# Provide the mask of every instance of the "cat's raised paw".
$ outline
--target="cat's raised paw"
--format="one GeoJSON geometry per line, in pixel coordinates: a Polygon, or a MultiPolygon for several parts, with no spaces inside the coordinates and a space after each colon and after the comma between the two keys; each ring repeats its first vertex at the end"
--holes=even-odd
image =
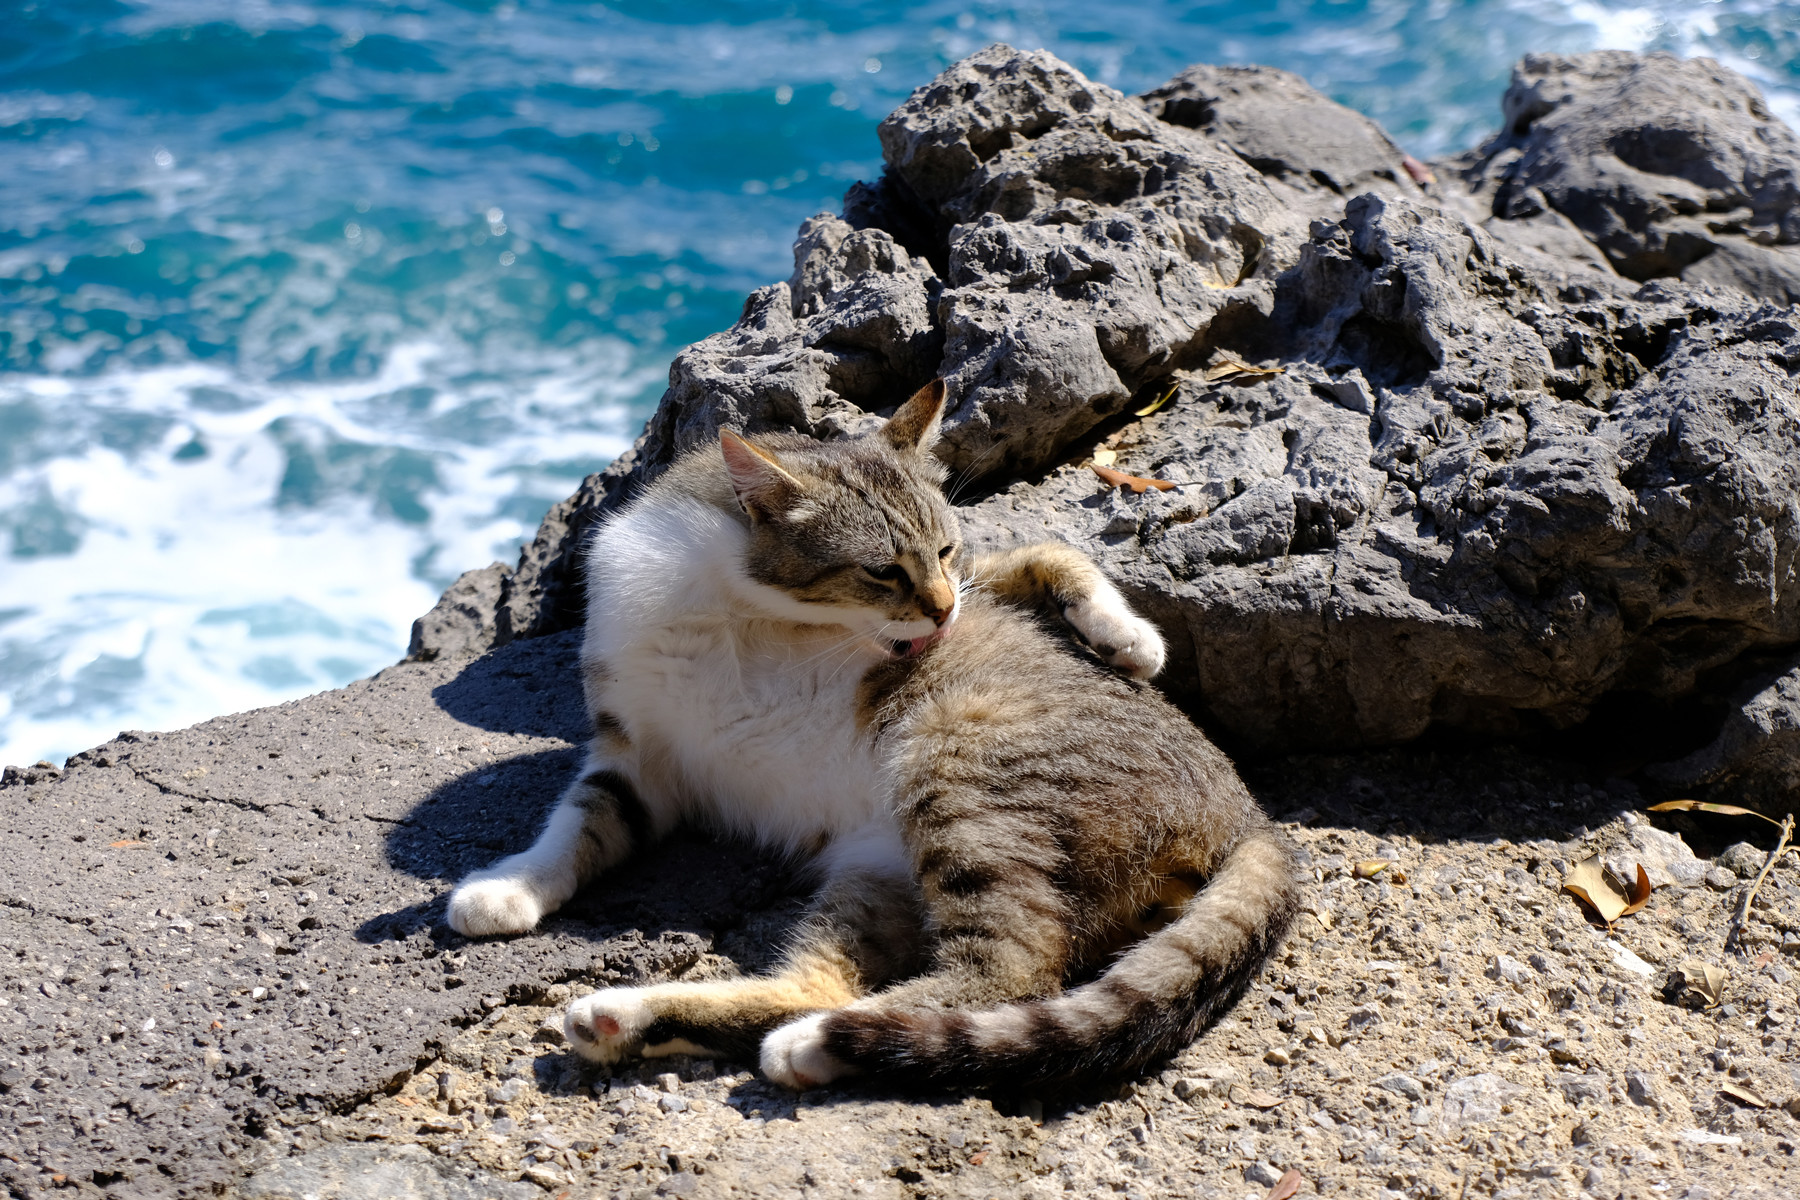
{"type": "Polygon", "coordinates": [[[1165,664],[1166,652],[1162,636],[1155,626],[1130,611],[1121,596],[1109,589],[1083,602],[1068,606],[1064,615],[1072,627],[1111,667],[1135,679],[1148,680],[1156,676],[1165,664]]]}
{"type": "Polygon", "coordinates": [[[615,1064],[628,1054],[641,1050],[645,1032],[656,1019],[640,988],[608,988],[574,1001],[565,1014],[564,1028],[569,1044],[582,1057],[606,1064],[615,1064]]]}
{"type": "Polygon", "coordinates": [[[533,930],[544,913],[542,903],[526,885],[514,879],[494,878],[467,880],[453,891],[447,906],[447,921],[456,932],[471,937],[518,934],[533,930]]]}
{"type": "Polygon", "coordinates": [[[836,1079],[855,1073],[854,1068],[829,1054],[824,1047],[823,1023],[832,1014],[821,1012],[793,1021],[768,1034],[762,1042],[760,1065],[764,1075],[772,1081],[795,1090],[802,1090],[822,1086],[836,1079]]]}

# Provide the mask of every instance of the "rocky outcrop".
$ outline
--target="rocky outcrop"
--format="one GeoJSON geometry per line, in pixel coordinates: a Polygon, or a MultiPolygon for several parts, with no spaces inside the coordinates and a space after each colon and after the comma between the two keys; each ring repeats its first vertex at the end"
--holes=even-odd
{"type": "MultiPolygon", "coordinates": [[[[792,278],[752,294],[738,323],[677,356],[668,393],[632,452],[555,511],[496,601],[492,641],[562,629],[580,620],[573,547],[594,515],[722,428],[795,429],[828,438],[856,432],[933,373],[946,378],[953,400],[942,444],[971,531],[985,544],[1058,536],[1088,547],[1172,638],[1164,686],[1246,747],[1367,746],[1408,740],[1437,725],[1490,734],[1579,723],[1604,699],[1673,703],[1750,655],[1799,643],[1800,328],[1783,290],[1800,153],[1748,84],[1711,63],[1614,54],[1524,60],[1504,101],[1507,126],[1483,149],[1430,170],[1408,159],[1378,127],[1279,71],[1197,66],[1137,100],[1090,81],[1050,56],[995,47],[951,67],[881,124],[887,174],[800,229],[792,278]],[[1167,489],[1114,490],[1087,467],[1094,454],[1167,489]]],[[[440,622],[418,648],[483,641],[440,622]]],[[[1707,777],[1738,778],[1730,751],[1707,777]]]]}
{"type": "Polygon", "coordinates": [[[1263,175],[1270,187],[1291,207],[1312,216],[1338,218],[1345,200],[1368,191],[1419,199],[1426,194],[1421,184],[1431,175],[1426,167],[1406,155],[1376,122],[1325,97],[1296,75],[1273,68],[1196,64],[1139,98],[1151,114],[1170,124],[1190,128],[1221,143],[1263,175]]]}
{"type": "Polygon", "coordinates": [[[1533,55],[1520,62],[1502,104],[1505,125],[1495,138],[1457,163],[1462,181],[1501,220],[1531,220],[1553,212],[1593,241],[1620,275],[1639,281],[1666,277],[1722,285],[1788,304],[1800,298],[1800,140],[1770,112],[1754,85],[1710,60],[1609,51],[1577,56],[1533,55]]]}
{"type": "Polygon", "coordinates": [[[440,657],[459,657],[481,652],[498,641],[503,597],[512,572],[504,563],[496,562],[482,569],[465,572],[445,592],[431,610],[413,622],[408,658],[427,662],[440,657]]]}

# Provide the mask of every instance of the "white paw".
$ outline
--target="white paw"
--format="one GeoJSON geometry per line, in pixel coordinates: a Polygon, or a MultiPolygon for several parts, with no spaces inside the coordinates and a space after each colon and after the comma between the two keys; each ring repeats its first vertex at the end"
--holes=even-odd
{"type": "Polygon", "coordinates": [[[524,933],[533,929],[543,914],[543,904],[534,891],[523,880],[504,878],[475,878],[464,882],[451,895],[447,910],[447,921],[457,933],[472,937],[524,933]]]}
{"type": "Polygon", "coordinates": [[[1109,588],[1084,601],[1068,607],[1064,616],[1086,642],[1113,668],[1135,679],[1149,680],[1159,673],[1166,659],[1165,643],[1155,626],[1131,612],[1117,592],[1109,588]]]}
{"type": "Polygon", "coordinates": [[[609,1065],[616,1063],[627,1054],[641,1047],[643,1035],[655,1019],[655,1014],[644,998],[644,988],[610,988],[596,992],[573,1002],[566,1012],[564,1026],[566,1036],[572,1048],[583,1057],[609,1065]]]}
{"type": "Polygon", "coordinates": [[[774,1082],[796,1090],[822,1086],[838,1078],[856,1073],[854,1068],[829,1054],[823,1046],[822,1024],[831,1013],[821,1012],[793,1021],[768,1034],[762,1043],[760,1065],[764,1075],[774,1082]]]}

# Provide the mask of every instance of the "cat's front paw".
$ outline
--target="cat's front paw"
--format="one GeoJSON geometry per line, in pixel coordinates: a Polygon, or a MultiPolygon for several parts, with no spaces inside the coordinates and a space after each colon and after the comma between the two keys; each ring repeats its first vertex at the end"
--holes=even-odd
{"type": "Polygon", "coordinates": [[[615,1064],[628,1054],[642,1051],[644,1033],[656,1019],[640,988],[608,988],[574,1001],[566,1012],[564,1027],[569,1044],[582,1057],[608,1065],[615,1064]]]}
{"type": "Polygon", "coordinates": [[[1082,638],[1113,668],[1135,679],[1148,680],[1159,674],[1166,660],[1165,644],[1157,628],[1131,611],[1117,592],[1109,588],[1085,601],[1068,606],[1064,616],[1082,638]]]}
{"type": "Polygon", "coordinates": [[[454,890],[447,905],[447,920],[454,931],[469,937],[518,934],[533,930],[543,914],[543,904],[534,891],[523,881],[505,878],[469,879],[454,890]]]}
{"type": "Polygon", "coordinates": [[[772,1081],[795,1090],[802,1090],[822,1086],[842,1077],[856,1073],[853,1067],[830,1054],[824,1047],[823,1023],[832,1014],[821,1012],[791,1022],[766,1035],[761,1047],[760,1065],[764,1075],[772,1081]]]}

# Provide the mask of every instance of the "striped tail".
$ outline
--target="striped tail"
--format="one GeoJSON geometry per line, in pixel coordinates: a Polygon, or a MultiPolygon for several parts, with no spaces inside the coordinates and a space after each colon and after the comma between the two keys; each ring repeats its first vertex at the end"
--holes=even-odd
{"type": "Polygon", "coordinates": [[[1056,996],[973,1011],[843,1009],[826,1017],[820,1029],[823,1050],[839,1060],[894,1082],[937,1088],[1026,1088],[1091,1081],[1134,1074],[1182,1049],[1239,998],[1283,939],[1299,910],[1302,882],[1291,843],[1273,827],[1248,833],[1178,919],[1133,946],[1100,978],[1056,996]]]}

